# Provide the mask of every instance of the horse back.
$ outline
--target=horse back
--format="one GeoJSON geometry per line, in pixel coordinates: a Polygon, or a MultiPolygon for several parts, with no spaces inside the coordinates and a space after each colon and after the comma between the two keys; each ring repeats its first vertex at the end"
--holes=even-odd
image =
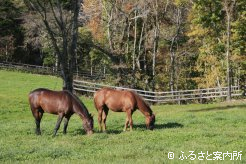
{"type": "Polygon", "coordinates": [[[66,113],[71,112],[72,108],[72,102],[71,95],[66,91],[54,91],[46,89],[40,88],[33,91],[29,94],[29,101],[31,108],[35,110],[36,109],[43,110],[43,112],[45,112],[53,114],[66,113]]]}
{"type": "Polygon", "coordinates": [[[135,97],[135,96],[131,91],[121,90],[117,90],[108,88],[105,88],[101,89],[94,94],[94,102],[97,109],[105,105],[110,109],[116,112],[121,112],[127,110],[125,109],[130,109],[135,110],[137,103],[135,97]]]}

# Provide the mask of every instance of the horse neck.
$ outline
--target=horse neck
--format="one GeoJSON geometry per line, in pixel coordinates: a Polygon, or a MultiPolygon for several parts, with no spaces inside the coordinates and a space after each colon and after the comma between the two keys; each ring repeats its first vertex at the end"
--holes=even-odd
{"type": "Polygon", "coordinates": [[[142,98],[135,94],[135,97],[137,101],[137,106],[140,111],[147,117],[153,116],[152,115],[153,113],[148,104],[146,104],[146,103],[142,98]]]}
{"type": "Polygon", "coordinates": [[[88,110],[84,104],[75,96],[71,94],[71,95],[73,98],[72,102],[73,106],[73,111],[79,115],[82,119],[87,119],[89,118],[89,114],[88,110]]]}
{"type": "Polygon", "coordinates": [[[76,103],[74,105],[74,112],[78,114],[82,119],[86,119],[90,116],[89,115],[87,108],[83,105],[85,104],[80,103],[82,104],[78,103],[80,104],[76,103]]]}

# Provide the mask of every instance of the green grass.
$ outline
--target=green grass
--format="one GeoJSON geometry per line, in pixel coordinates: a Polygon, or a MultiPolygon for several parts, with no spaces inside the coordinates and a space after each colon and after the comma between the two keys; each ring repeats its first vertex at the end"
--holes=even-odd
{"type": "MultiPolygon", "coordinates": [[[[51,136],[58,116],[45,113],[41,123],[42,136],[36,136],[34,132],[35,127],[34,120],[28,105],[27,96],[30,91],[39,87],[43,87],[58,90],[61,88],[62,83],[61,79],[55,77],[21,73],[0,70],[0,163],[31,163],[35,162],[40,163],[142,163],[202,163],[232,163],[228,157],[221,161],[207,161],[207,152],[211,154],[218,151],[223,153],[237,151],[242,151],[241,161],[234,161],[234,163],[246,163],[246,101],[234,101],[230,103],[204,104],[176,105],[160,105],[152,106],[153,111],[156,113],[156,129],[153,131],[146,130],[144,124],[145,120],[143,115],[137,111],[133,114],[134,128],[134,132],[122,132],[125,119],[125,113],[117,113],[109,112],[107,123],[108,127],[108,133],[95,133],[90,136],[85,135],[82,129],[82,123],[80,119],[77,115],[72,116],[69,123],[67,136],[62,134],[62,127],[55,138],[51,136]],[[189,151],[194,151],[196,158],[193,162],[190,158],[182,160],[178,158],[183,155],[187,156],[191,155],[189,151]],[[197,160],[200,152],[205,153],[203,161],[197,160]],[[175,154],[174,159],[168,159],[168,152],[172,152],[175,154]]],[[[94,116],[95,124],[95,130],[97,130],[97,114],[92,99],[81,97],[82,100],[94,116]]],[[[212,154],[209,158],[216,157],[212,154]]]]}

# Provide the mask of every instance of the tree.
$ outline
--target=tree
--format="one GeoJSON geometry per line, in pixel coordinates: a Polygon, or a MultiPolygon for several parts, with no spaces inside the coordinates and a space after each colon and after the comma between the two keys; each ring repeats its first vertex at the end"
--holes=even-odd
{"type": "Polygon", "coordinates": [[[47,0],[43,1],[39,0],[25,0],[26,5],[28,6],[30,10],[34,12],[39,14],[42,21],[44,25],[50,39],[55,52],[58,58],[60,64],[61,72],[62,79],[63,77],[64,84],[63,88],[72,92],[73,88],[73,74],[75,67],[75,60],[77,44],[78,26],[78,19],[81,7],[83,0],[73,0],[71,4],[68,3],[68,1],[54,0],[47,0]]]}
{"type": "MultiPolygon", "coordinates": [[[[162,9],[158,7],[161,2],[157,1],[153,2],[149,0],[143,0],[139,1],[133,0],[122,1],[124,0],[116,1],[112,1],[98,0],[98,6],[91,9],[91,11],[97,9],[94,13],[102,13],[100,14],[93,14],[98,16],[93,18],[90,22],[95,22],[94,19],[101,25],[101,31],[103,28],[105,35],[105,40],[100,41],[97,45],[101,45],[105,44],[108,46],[103,46],[104,52],[110,52],[106,54],[111,58],[108,54],[115,54],[113,55],[120,60],[117,64],[113,59],[112,63],[117,70],[118,80],[120,77],[123,85],[131,85],[131,87],[137,87],[137,83],[147,74],[154,83],[155,72],[156,58],[158,50],[159,34],[159,13],[162,9]],[[121,78],[127,76],[128,74],[129,78],[121,78]],[[147,59],[151,58],[151,60],[147,59]]],[[[99,38],[95,35],[101,34],[99,32],[97,33],[93,32],[94,38],[99,38]]],[[[98,27],[93,23],[94,27],[98,27]]]]}
{"type": "Polygon", "coordinates": [[[7,62],[12,62],[12,61],[20,59],[22,54],[20,50],[22,46],[23,42],[22,37],[23,39],[23,33],[22,29],[20,25],[21,20],[19,16],[21,11],[20,10],[20,9],[15,7],[15,5],[12,1],[6,0],[1,0],[0,3],[0,60],[7,62]]]}
{"type": "Polygon", "coordinates": [[[231,52],[230,54],[231,48],[230,49],[231,45],[230,46],[231,39],[231,21],[234,11],[235,6],[236,4],[236,0],[224,0],[223,5],[224,9],[226,13],[226,20],[227,24],[226,33],[227,33],[226,38],[226,55],[227,73],[227,100],[230,101],[231,99],[231,75],[230,60],[231,52]]]}
{"type": "Polygon", "coordinates": [[[191,25],[191,29],[189,35],[195,46],[197,50],[198,55],[197,66],[196,68],[200,75],[196,79],[198,86],[203,87],[214,87],[215,85],[228,87],[227,98],[230,101],[231,93],[231,85],[238,85],[238,82],[242,76],[242,68],[245,68],[245,36],[244,28],[245,22],[245,1],[241,0],[233,1],[235,0],[226,0],[222,1],[218,0],[210,1],[201,0],[199,1],[194,1],[194,5],[190,13],[191,25]]]}
{"type": "Polygon", "coordinates": [[[178,67],[176,59],[178,54],[179,48],[184,41],[185,36],[184,33],[186,29],[185,30],[185,25],[187,18],[187,13],[189,9],[189,3],[185,0],[177,0],[170,4],[169,4],[172,9],[172,11],[171,9],[172,15],[170,15],[174,18],[170,18],[170,19],[172,23],[170,33],[171,35],[169,41],[170,62],[170,90],[172,91],[177,90],[177,73],[178,67]],[[176,85],[176,89],[175,87],[176,85]]]}

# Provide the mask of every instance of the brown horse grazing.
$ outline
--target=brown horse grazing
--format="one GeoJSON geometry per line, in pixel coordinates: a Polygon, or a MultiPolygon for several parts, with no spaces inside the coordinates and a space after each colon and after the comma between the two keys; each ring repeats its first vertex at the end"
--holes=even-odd
{"type": "Polygon", "coordinates": [[[132,91],[122,90],[117,90],[109,88],[103,88],[99,90],[94,94],[94,103],[96,108],[98,112],[99,131],[105,131],[106,129],[106,120],[108,112],[109,108],[110,109],[115,112],[126,112],[127,115],[124,130],[125,132],[129,123],[130,125],[130,130],[132,131],[133,122],[132,119],[132,115],[135,110],[138,109],[145,115],[146,119],[146,123],[147,129],[154,130],[155,116],[150,108],[148,104],[146,104],[144,100],[136,93],[132,91]]]}
{"type": "Polygon", "coordinates": [[[87,134],[92,134],[93,132],[93,118],[85,106],[79,99],[79,98],[74,95],[68,91],[53,91],[46,89],[40,88],[33,91],[29,94],[29,99],[30,107],[36,123],[36,134],[39,135],[41,134],[40,127],[40,123],[44,112],[58,115],[58,119],[54,130],[54,135],[52,136],[55,136],[59,128],[62,121],[63,117],[65,118],[64,125],[63,133],[66,134],[68,123],[71,116],[75,113],[79,115],[83,122],[83,126],[87,134]]]}

